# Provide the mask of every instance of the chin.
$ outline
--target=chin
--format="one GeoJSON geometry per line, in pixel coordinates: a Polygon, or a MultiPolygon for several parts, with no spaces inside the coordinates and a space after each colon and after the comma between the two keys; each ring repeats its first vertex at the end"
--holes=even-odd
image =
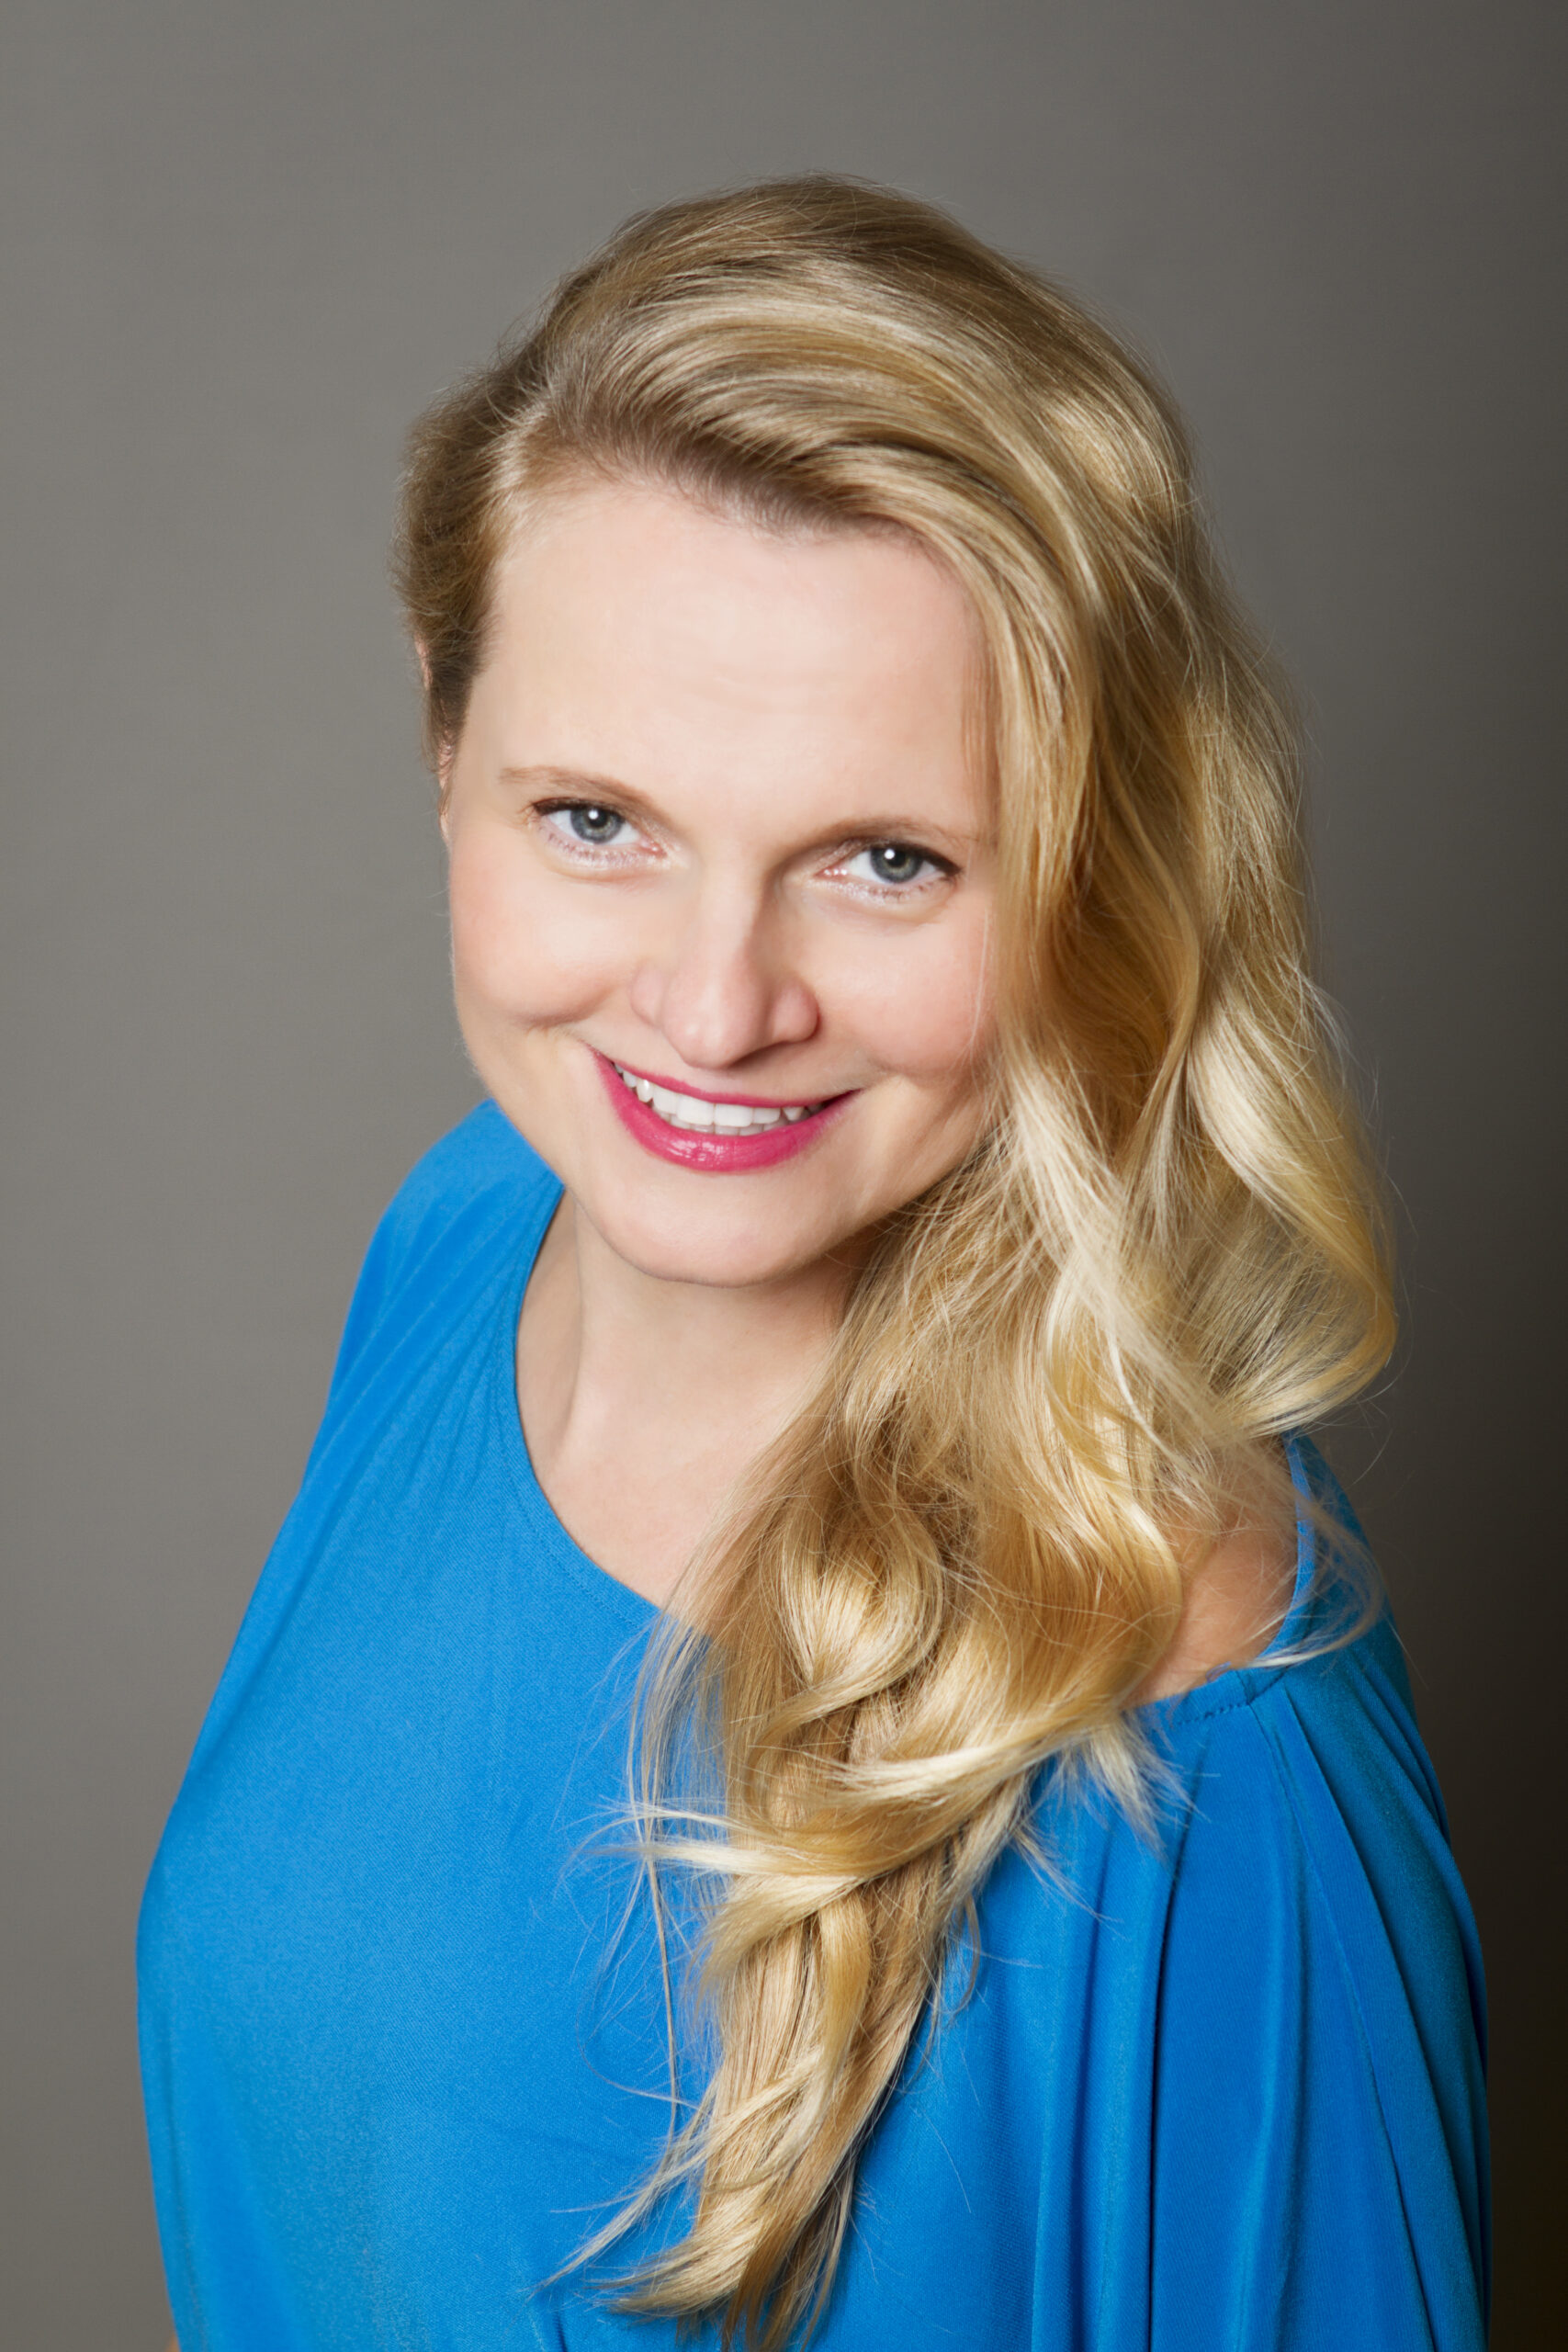
{"type": "Polygon", "coordinates": [[[731,1288],[760,1286],[793,1276],[850,1247],[852,1236],[817,1232],[789,1235],[751,1217],[693,1215],[677,1219],[642,1218],[623,1213],[600,1216],[594,1202],[578,1204],[615,1254],[649,1278],[674,1283],[731,1288]]]}

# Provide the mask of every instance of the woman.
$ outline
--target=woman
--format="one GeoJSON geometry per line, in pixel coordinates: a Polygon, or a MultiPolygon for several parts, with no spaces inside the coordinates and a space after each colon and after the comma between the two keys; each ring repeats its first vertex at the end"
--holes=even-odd
{"type": "Polygon", "coordinates": [[[161,2223],[181,2341],[221,2347],[656,2344],[676,2340],[1066,2347],[1479,2346],[1485,2232],[1477,1951],[1396,1653],[1341,1497],[1302,1431],[1378,1370],[1392,1331],[1370,1186],[1303,964],[1290,738],[1204,545],[1180,430],[1149,379],[1072,303],[907,198],[818,178],[677,206],[634,222],[557,293],[536,330],[430,415],[413,443],[400,562],[450,861],[456,997],[488,1102],[414,1170],[372,1243],[306,1480],[241,1634],[159,1855],[142,1921],[143,2048],[161,2223]]]}

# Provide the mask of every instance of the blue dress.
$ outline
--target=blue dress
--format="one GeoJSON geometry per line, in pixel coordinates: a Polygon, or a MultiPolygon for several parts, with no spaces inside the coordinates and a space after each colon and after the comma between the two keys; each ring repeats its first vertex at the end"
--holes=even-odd
{"type": "MultiPolygon", "coordinates": [[[[669,2121],[663,2011],[652,1933],[627,1863],[603,1834],[625,1789],[627,1712],[653,1610],[572,1544],[534,1480],[515,1411],[513,1343],[521,1295],[559,1187],[490,1105],[426,1157],[382,1221],[356,1290],[321,1431],[218,1690],[154,1863],[139,1945],[142,2058],[159,2222],[184,2352],[671,2351],[674,2327],[618,2314],[581,2270],[550,2280],[657,2153],[669,2121]]],[[[973,1993],[933,2016],[863,2156],[852,2233],[818,2337],[823,2351],[1032,2346],[1034,2352],[1476,2352],[1483,2343],[1487,2237],[1480,1957],[1387,1621],[1348,1646],[1285,1667],[1264,1658],[1147,1711],[1181,1793],[1156,1840],[1045,1774],[1039,1808],[1057,1881],[1010,1854],[984,1886],[973,1993]]],[[[1296,1598],[1280,1645],[1306,1633],[1325,1589],[1304,1517],[1296,1598]]],[[[1336,1493],[1319,1456],[1302,1440],[1291,1453],[1302,1491],[1336,1493]]]]}

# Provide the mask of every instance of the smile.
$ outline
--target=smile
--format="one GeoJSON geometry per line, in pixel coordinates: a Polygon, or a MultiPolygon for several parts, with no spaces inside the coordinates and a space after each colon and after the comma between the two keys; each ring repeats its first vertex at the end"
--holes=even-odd
{"type": "Polygon", "coordinates": [[[823,1101],[775,1105],[701,1098],[659,1085],[612,1062],[611,1066],[626,1089],[669,1125],[692,1133],[736,1137],[762,1135],[783,1124],[794,1124],[821,1110],[823,1101]]]}
{"type": "Polygon", "coordinates": [[[759,1173],[793,1159],[818,1144],[837,1124],[859,1092],[853,1088],[827,1097],[794,1102],[709,1097],[672,1087],[591,1049],[612,1109],[625,1131],[651,1157],[693,1173],[709,1175],[759,1173]]]}

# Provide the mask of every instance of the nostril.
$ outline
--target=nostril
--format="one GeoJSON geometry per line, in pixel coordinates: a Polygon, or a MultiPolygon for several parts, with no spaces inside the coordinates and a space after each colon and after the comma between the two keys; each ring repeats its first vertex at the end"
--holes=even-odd
{"type": "Polygon", "coordinates": [[[733,902],[718,908],[710,901],[667,944],[668,956],[654,954],[636,971],[629,992],[633,1012],[661,1035],[690,1069],[723,1069],[773,1045],[801,1042],[814,1035],[820,1022],[815,994],[779,951],[784,944],[758,909],[746,921],[733,902]]]}

